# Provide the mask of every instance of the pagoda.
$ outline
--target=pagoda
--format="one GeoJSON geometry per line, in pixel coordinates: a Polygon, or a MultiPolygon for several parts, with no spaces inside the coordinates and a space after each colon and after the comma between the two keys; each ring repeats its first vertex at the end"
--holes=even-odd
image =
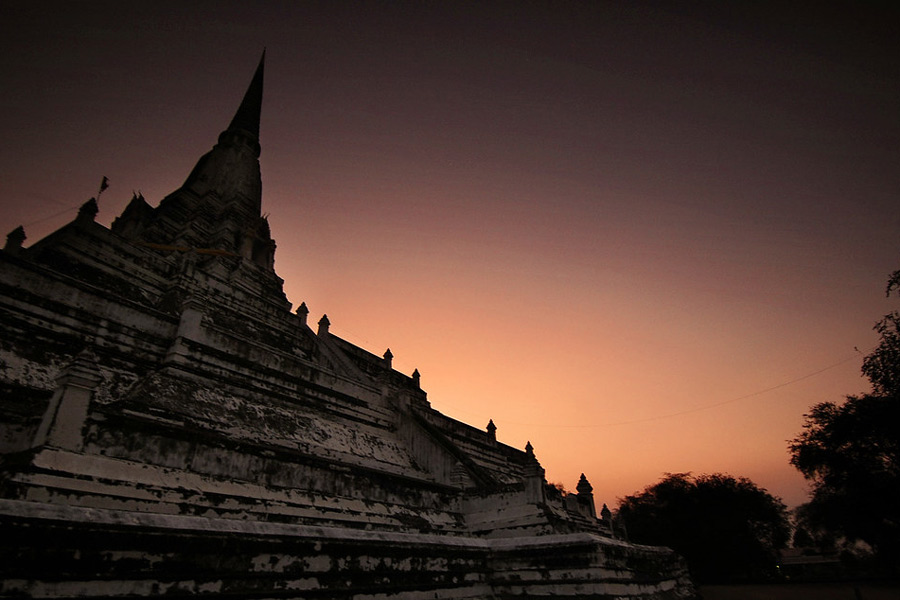
{"type": "Polygon", "coordinates": [[[583,475],[576,493],[564,494],[549,484],[530,444],[521,450],[500,442],[494,421],[480,430],[432,409],[417,372],[408,375],[393,369],[391,351],[376,354],[335,336],[325,315],[311,328],[305,303],[293,310],[274,267],[276,245],[261,210],[260,131],[265,54],[232,120],[180,187],[154,205],[137,194],[109,227],[97,223],[97,201],[88,199],[71,222],[26,248],[26,230],[13,228],[0,255],[0,597],[105,598],[161,595],[256,598],[498,598],[566,595],[587,598],[690,598],[695,595],[684,562],[669,549],[632,545],[615,532],[608,510],[598,519],[591,485],[583,475]]]}

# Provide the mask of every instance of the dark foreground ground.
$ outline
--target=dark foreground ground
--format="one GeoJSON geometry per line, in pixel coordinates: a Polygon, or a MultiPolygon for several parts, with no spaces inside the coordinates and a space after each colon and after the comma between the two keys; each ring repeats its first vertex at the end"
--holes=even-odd
{"type": "Polygon", "coordinates": [[[900,600],[900,584],[835,583],[827,584],[798,584],[748,585],[716,585],[698,586],[703,600],[900,600]]]}

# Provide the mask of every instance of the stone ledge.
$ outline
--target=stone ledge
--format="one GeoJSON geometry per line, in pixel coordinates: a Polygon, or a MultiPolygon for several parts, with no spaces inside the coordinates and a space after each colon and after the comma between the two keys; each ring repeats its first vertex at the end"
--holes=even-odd
{"type": "Polygon", "coordinates": [[[18,500],[0,499],[0,521],[6,518],[61,522],[70,525],[129,527],[158,530],[169,530],[188,533],[193,531],[211,534],[238,534],[262,537],[284,537],[344,541],[350,541],[462,547],[484,550],[489,548],[489,540],[456,536],[369,531],[352,529],[217,518],[153,513],[140,513],[128,511],[47,504],[18,500]]]}

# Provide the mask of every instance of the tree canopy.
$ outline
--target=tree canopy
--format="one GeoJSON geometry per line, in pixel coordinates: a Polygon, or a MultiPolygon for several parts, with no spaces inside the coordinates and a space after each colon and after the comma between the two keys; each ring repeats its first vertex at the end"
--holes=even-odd
{"type": "MultiPolygon", "coordinates": [[[[873,389],[873,394],[878,396],[898,398],[900,390],[900,313],[893,311],[877,322],[874,328],[879,334],[881,339],[873,352],[865,357],[862,368],[862,372],[869,380],[873,389]]],[[[900,294],[900,270],[893,273],[889,279],[885,295],[890,296],[896,289],[900,294]]]]}
{"type": "Polygon", "coordinates": [[[777,550],[786,545],[791,533],[786,508],[781,501],[746,478],[736,478],[722,474],[692,476],[688,473],[669,474],[658,483],[648,487],[641,493],[623,498],[616,518],[625,525],[631,542],[668,546],[686,558],[695,581],[705,583],[767,579],[776,576],[777,550]]]}
{"type": "MultiPolygon", "coordinates": [[[[849,545],[862,541],[869,545],[883,564],[894,571],[900,564],[900,315],[894,310],[874,325],[881,338],[876,348],[864,359],[862,371],[872,385],[872,393],[847,397],[843,403],[824,402],[813,406],[805,416],[803,430],[790,444],[791,462],[812,484],[812,499],[798,511],[804,525],[842,539],[849,545]]],[[[887,295],[900,288],[900,270],[889,278],[887,295]]]]}

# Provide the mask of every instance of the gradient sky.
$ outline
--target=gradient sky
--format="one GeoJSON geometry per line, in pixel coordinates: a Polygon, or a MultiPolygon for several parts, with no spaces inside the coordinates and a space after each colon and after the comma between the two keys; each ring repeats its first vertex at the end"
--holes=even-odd
{"type": "Polygon", "coordinates": [[[493,418],[501,441],[522,448],[529,439],[550,480],[572,489],[584,471],[599,501],[611,504],[658,481],[666,472],[722,472],[749,478],[794,506],[806,499],[806,484],[788,462],[787,440],[797,435],[810,405],[869,390],[859,373],[862,357],[878,341],[871,325],[898,303],[883,297],[886,278],[900,266],[900,54],[897,50],[898,12],[856,2],[835,9],[798,3],[779,11],[702,2],[498,4],[451,3],[151,2],[0,2],[0,230],[25,224],[29,245],[72,219],[78,207],[109,177],[98,220],[107,226],[138,189],[153,206],[178,186],[230,121],[265,46],[268,52],[261,133],[263,201],[277,243],[276,266],[292,303],[307,302],[312,324],[327,312],[333,333],[379,354],[391,347],[395,368],[408,374],[417,367],[434,408],[480,428],[493,418]]]}

